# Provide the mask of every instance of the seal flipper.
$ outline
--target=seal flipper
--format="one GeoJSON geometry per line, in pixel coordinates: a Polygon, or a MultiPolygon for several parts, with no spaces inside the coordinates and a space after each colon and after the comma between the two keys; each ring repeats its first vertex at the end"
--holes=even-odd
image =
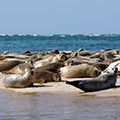
{"type": "Polygon", "coordinates": [[[90,91],[84,88],[84,83],[86,83],[86,80],[79,80],[77,81],[66,81],[66,84],[69,84],[82,90],[85,92],[86,92],[90,91]]]}
{"type": "Polygon", "coordinates": [[[75,87],[79,88],[80,90],[79,83],[82,81],[79,80],[77,81],[66,81],[66,84],[69,84],[74,86],[75,87]]]}

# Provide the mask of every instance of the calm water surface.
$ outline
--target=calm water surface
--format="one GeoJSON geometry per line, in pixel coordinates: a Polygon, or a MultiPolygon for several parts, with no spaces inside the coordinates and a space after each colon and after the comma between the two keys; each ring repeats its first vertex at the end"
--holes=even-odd
{"type": "Polygon", "coordinates": [[[100,119],[109,120],[120,120],[120,97],[98,98],[100,97],[90,96],[80,96],[79,94],[71,95],[65,95],[45,94],[41,94],[23,95],[19,95],[12,93],[8,93],[0,92],[0,120],[91,120],[102,120],[100,119]]]}

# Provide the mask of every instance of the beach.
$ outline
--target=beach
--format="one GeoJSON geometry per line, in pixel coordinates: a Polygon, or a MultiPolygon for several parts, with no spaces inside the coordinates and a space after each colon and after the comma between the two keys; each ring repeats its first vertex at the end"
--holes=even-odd
{"type": "MultiPolygon", "coordinates": [[[[53,94],[77,94],[81,96],[89,96],[104,97],[111,97],[120,96],[120,79],[118,76],[116,86],[115,88],[111,88],[106,90],[103,90],[95,92],[86,92],[86,93],[83,91],[73,86],[67,84],[63,81],[69,80],[68,81],[80,80],[91,79],[89,78],[63,78],[62,76],[62,81],[60,82],[50,82],[41,84],[35,83],[33,87],[21,88],[5,88],[2,84],[1,82],[0,87],[0,88],[2,91],[9,92],[13,92],[17,94],[30,94],[45,93],[50,94],[48,93],[53,94]]],[[[3,80],[3,76],[1,73],[0,77],[1,75],[1,81],[3,80]]]]}

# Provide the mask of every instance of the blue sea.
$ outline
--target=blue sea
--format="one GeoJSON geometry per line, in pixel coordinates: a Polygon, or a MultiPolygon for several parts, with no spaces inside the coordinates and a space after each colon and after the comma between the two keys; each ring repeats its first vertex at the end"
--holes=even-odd
{"type": "MultiPolygon", "coordinates": [[[[80,94],[59,94],[61,95],[55,94],[22,94],[18,94],[11,91],[0,91],[0,120],[103,120],[120,120],[120,97],[103,97],[105,98],[94,96],[80,96],[80,94]]],[[[0,35],[0,52],[2,53],[7,50],[10,53],[15,53],[22,54],[24,51],[28,50],[33,53],[37,52],[38,53],[44,51],[50,51],[53,49],[58,49],[59,51],[66,50],[73,50],[75,51],[82,47],[83,50],[92,51],[97,51],[107,49],[120,49],[120,35],[116,34],[109,34],[99,35],[95,34],[87,35],[81,35],[83,34],[75,35],[62,34],[54,35],[2,35],[4,34],[0,35]]]]}
{"type": "Polygon", "coordinates": [[[25,51],[28,50],[33,53],[36,52],[38,53],[44,51],[50,51],[53,49],[58,49],[59,51],[66,50],[73,50],[75,51],[82,47],[83,50],[92,51],[97,51],[107,49],[119,49],[120,43],[120,35],[118,34],[101,34],[103,35],[93,34],[88,35],[80,34],[76,35],[66,34],[60,34],[42,35],[7,35],[1,34],[0,37],[0,51],[1,53],[7,50],[10,53],[16,53],[21,54],[25,51]]]}

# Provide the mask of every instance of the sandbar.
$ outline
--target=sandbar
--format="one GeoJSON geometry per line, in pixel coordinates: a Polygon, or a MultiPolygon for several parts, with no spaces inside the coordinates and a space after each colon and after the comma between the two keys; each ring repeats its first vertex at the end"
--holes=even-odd
{"type": "Polygon", "coordinates": [[[118,76],[116,86],[115,88],[112,88],[104,90],[93,92],[86,92],[86,93],[79,89],[73,86],[69,85],[65,83],[66,80],[71,81],[76,80],[89,79],[91,78],[63,78],[62,76],[62,81],[60,82],[50,82],[42,84],[34,84],[34,86],[33,87],[21,88],[5,88],[2,83],[2,81],[4,76],[1,72],[0,74],[1,78],[0,79],[0,91],[11,92],[18,94],[31,94],[36,93],[34,94],[40,93],[38,94],[43,93],[58,94],[79,94],[81,96],[89,96],[104,97],[119,97],[120,95],[120,79],[118,76]]]}

